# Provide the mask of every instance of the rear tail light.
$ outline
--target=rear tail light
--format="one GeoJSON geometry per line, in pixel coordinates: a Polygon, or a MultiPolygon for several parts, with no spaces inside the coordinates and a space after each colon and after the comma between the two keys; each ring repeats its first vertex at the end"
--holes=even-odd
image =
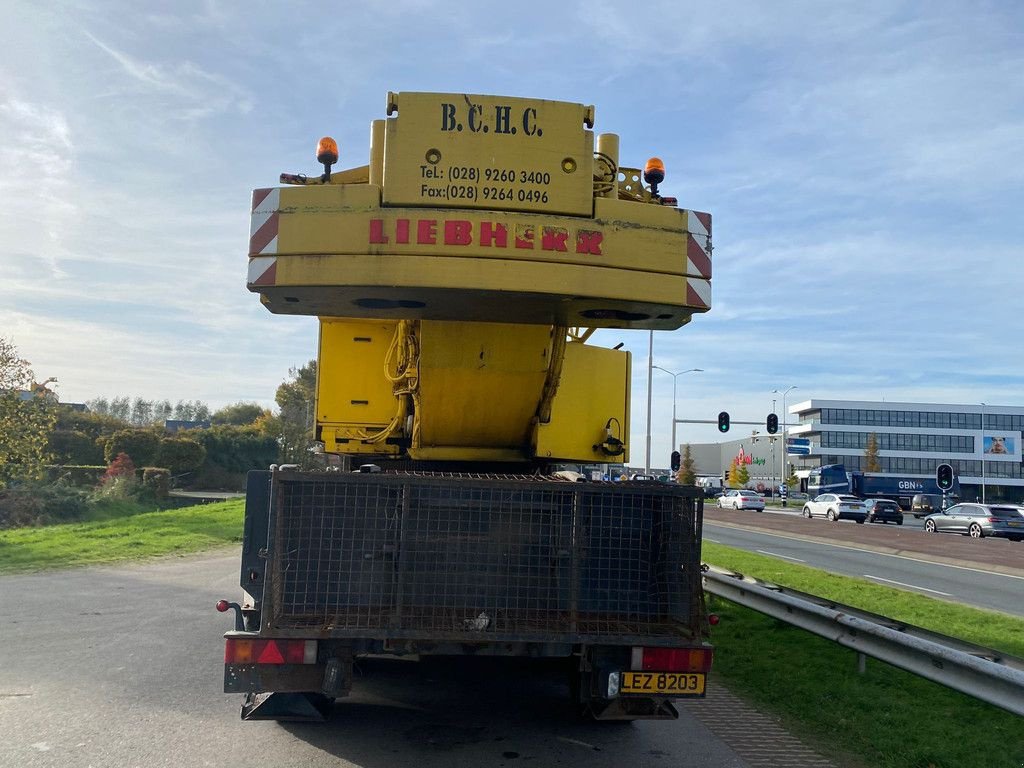
{"type": "Polygon", "coordinates": [[[1002,518],[990,517],[988,519],[987,517],[987,522],[991,523],[995,523],[1002,522],[1002,518]]]}
{"type": "Polygon", "coordinates": [[[712,665],[713,651],[709,648],[634,648],[634,669],[639,655],[640,667],[643,671],[696,672],[708,673],[712,665]]]}
{"type": "Polygon", "coordinates": [[[226,638],[224,662],[228,664],[315,664],[317,659],[317,640],[262,639],[226,638]]]}

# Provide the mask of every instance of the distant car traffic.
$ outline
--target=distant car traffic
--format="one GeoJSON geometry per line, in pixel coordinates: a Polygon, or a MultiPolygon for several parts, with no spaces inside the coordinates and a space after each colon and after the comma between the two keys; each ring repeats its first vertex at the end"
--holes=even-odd
{"type": "Polygon", "coordinates": [[[812,500],[806,502],[803,507],[803,516],[807,518],[818,517],[823,517],[831,521],[838,521],[842,519],[853,519],[859,524],[864,524],[867,513],[864,502],[854,496],[841,494],[826,493],[818,495],[812,500]]]}
{"type": "Polygon", "coordinates": [[[892,522],[898,525],[903,525],[903,514],[902,510],[897,502],[887,499],[870,499],[865,501],[866,515],[866,522],[878,522],[885,523],[892,522]]]}
{"type": "Polygon", "coordinates": [[[745,489],[728,489],[723,495],[718,497],[717,502],[718,508],[729,508],[738,510],[743,509],[751,509],[763,511],[765,507],[764,498],[754,491],[745,489]]]}
{"type": "Polygon", "coordinates": [[[973,538],[994,537],[1004,537],[1016,541],[1024,540],[1024,513],[1013,505],[992,505],[968,503],[963,503],[952,506],[946,510],[928,515],[924,522],[924,530],[929,533],[946,532],[967,535],[973,538]]]}

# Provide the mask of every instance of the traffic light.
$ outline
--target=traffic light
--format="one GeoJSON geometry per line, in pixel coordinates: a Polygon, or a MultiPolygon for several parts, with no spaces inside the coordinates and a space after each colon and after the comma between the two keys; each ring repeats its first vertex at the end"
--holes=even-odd
{"type": "Polygon", "coordinates": [[[718,418],[718,428],[721,433],[729,432],[730,422],[730,417],[728,413],[723,411],[719,413],[718,418]]]}
{"type": "Polygon", "coordinates": [[[679,451],[673,451],[671,454],[671,459],[670,464],[672,472],[678,472],[680,468],[681,464],[681,457],[679,451]]]}
{"type": "Polygon", "coordinates": [[[778,416],[774,413],[770,413],[767,417],[766,429],[769,434],[776,434],[778,431],[778,416]]]}
{"type": "Polygon", "coordinates": [[[945,463],[939,465],[936,470],[936,482],[940,490],[945,491],[952,489],[954,477],[951,465],[945,463]]]}

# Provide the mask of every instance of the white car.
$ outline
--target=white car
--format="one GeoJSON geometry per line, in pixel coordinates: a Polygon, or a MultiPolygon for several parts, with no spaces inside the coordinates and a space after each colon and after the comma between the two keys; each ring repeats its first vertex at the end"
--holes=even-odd
{"type": "Polygon", "coordinates": [[[863,501],[852,495],[825,493],[817,496],[812,500],[806,502],[803,507],[803,516],[807,518],[818,517],[823,517],[831,521],[838,521],[842,519],[852,519],[863,525],[867,516],[867,508],[863,501]]]}
{"type": "Polygon", "coordinates": [[[720,508],[729,508],[737,510],[744,509],[751,509],[763,511],[765,507],[764,498],[754,491],[745,489],[728,489],[723,495],[718,497],[716,505],[720,508]]]}

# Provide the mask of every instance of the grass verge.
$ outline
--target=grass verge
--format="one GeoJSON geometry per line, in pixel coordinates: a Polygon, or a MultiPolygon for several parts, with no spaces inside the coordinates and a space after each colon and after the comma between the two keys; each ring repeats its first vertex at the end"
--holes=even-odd
{"type": "MultiPolygon", "coordinates": [[[[832,642],[724,600],[712,598],[711,609],[723,619],[711,635],[716,648],[715,672],[732,690],[783,717],[789,727],[826,753],[850,756],[862,765],[883,768],[1018,768],[1024,764],[1024,729],[1021,718],[870,658],[864,675],[857,673],[857,654],[832,642]]],[[[945,602],[706,542],[703,556],[707,562],[1024,657],[1024,620],[945,602]]]]}
{"type": "Polygon", "coordinates": [[[120,510],[111,509],[104,512],[112,518],[79,523],[32,528],[20,528],[0,531],[0,573],[101,564],[169,554],[192,552],[241,541],[244,500],[231,501],[119,517],[120,510]]]}

